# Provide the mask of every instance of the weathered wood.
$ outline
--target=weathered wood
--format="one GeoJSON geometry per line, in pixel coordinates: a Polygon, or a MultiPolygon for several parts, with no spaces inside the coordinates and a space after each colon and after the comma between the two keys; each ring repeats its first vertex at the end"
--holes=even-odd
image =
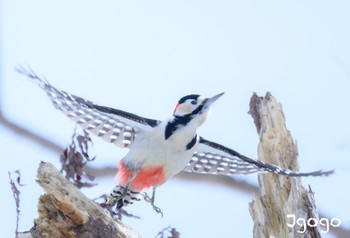
{"type": "MultiPolygon", "coordinates": [[[[294,227],[287,226],[293,222],[288,216],[293,215],[296,219],[301,218],[307,220],[311,217],[318,219],[313,196],[311,189],[308,191],[301,185],[301,178],[297,177],[290,177],[272,174],[259,174],[258,177],[260,192],[256,197],[254,201],[250,203],[250,212],[254,223],[253,238],[272,237],[306,237],[310,238],[320,237],[319,229],[308,226],[302,227],[296,223],[294,227]],[[305,228],[306,232],[302,232],[305,228]]],[[[268,92],[265,97],[259,97],[255,94],[252,96],[250,106],[250,113],[254,119],[260,139],[258,150],[258,154],[259,160],[293,170],[298,172],[299,168],[297,158],[298,154],[297,147],[293,140],[290,131],[286,128],[284,115],[281,104],[268,92]]]]}
{"type": "Polygon", "coordinates": [[[141,237],[137,233],[128,226],[112,218],[98,205],[93,202],[88,198],[59,172],[52,164],[42,162],[39,167],[38,172],[38,182],[46,193],[39,198],[39,203],[38,208],[39,216],[35,221],[35,225],[31,231],[32,237],[66,237],[70,238],[81,237],[109,237],[115,237],[119,238],[128,237],[141,237]]]}

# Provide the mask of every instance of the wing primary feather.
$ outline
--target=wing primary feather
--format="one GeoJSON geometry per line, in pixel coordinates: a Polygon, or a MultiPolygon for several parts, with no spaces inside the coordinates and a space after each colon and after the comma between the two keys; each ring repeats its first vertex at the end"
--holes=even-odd
{"type": "Polygon", "coordinates": [[[96,105],[93,102],[58,89],[51,85],[45,78],[43,79],[36,75],[32,69],[19,66],[20,67],[16,67],[16,71],[26,76],[41,87],[46,93],[52,102],[56,109],[61,111],[72,120],[77,123],[83,128],[88,130],[95,135],[122,148],[131,148],[137,133],[149,127],[155,127],[160,121],[141,117],[137,115],[117,109],[96,105]]]}
{"type": "Polygon", "coordinates": [[[258,172],[267,172],[279,174],[287,176],[299,177],[306,176],[327,176],[333,173],[333,170],[328,171],[324,171],[320,170],[311,172],[297,172],[282,168],[278,166],[249,158],[241,154],[234,150],[224,146],[215,142],[210,141],[200,137],[199,143],[210,147],[218,152],[217,154],[213,153],[212,151],[208,153],[205,151],[197,151],[194,155],[194,157],[198,157],[203,159],[194,158],[192,162],[193,164],[186,169],[184,169],[188,171],[190,169],[194,172],[196,172],[196,165],[201,165],[197,168],[203,167],[203,170],[197,169],[201,172],[208,172],[208,168],[205,166],[209,167],[208,163],[210,162],[213,164],[218,164],[221,166],[216,166],[216,170],[212,173],[232,174],[237,173],[245,173],[243,174],[258,172]],[[220,154],[220,152],[230,155],[231,158],[227,158],[227,155],[220,154]],[[241,161],[236,160],[238,157],[241,161]],[[199,164],[200,161],[203,164],[199,164]]]}
{"type": "MultiPolygon", "coordinates": [[[[26,68],[22,66],[18,66],[14,69],[19,73],[25,75],[45,90],[52,100],[54,104],[60,102],[54,100],[55,96],[54,93],[57,95],[61,95],[64,97],[76,102],[81,105],[83,105],[89,108],[98,110],[101,112],[107,113],[114,114],[139,123],[153,127],[157,126],[160,122],[157,120],[141,117],[135,114],[127,112],[122,110],[116,109],[109,107],[97,105],[90,101],[80,97],[64,92],[66,91],[59,90],[52,86],[44,77],[44,79],[40,78],[28,65],[26,68]]],[[[58,105],[54,105],[57,107],[58,105]]]]}

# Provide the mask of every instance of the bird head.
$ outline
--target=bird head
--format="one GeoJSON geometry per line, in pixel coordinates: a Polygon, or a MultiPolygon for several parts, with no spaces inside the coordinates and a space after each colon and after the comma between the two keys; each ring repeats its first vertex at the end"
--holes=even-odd
{"type": "Polygon", "coordinates": [[[181,98],[177,104],[174,110],[173,116],[178,119],[185,118],[190,118],[192,119],[197,118],[199,119],[198,124],[199,127],[206,119],[210,111],[210,109],[213,103],[224,94],[224,92],[210,98],[206,98],[202,96],[195,94],[188,95],[184,97],[181,98]]]}

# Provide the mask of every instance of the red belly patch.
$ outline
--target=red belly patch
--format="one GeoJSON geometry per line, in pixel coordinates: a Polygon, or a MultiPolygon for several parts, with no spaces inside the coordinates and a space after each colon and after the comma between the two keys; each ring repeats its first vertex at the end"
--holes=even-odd
{"type": "MultiPolygon", "coordinates": [[[[164,171],[162,166],[158,166],[154,167],[146,168],[141,168],[137,173],[135,178],[130,182],[129,187],[131,189],[135,191],[141,191],[149,189],[150,187],[163,184],[165,181],[164,171]]],[[[124,186],[128,183],[129,179],[132,174],[133,171],[126,167],[124,163],[121,160],[118,164],[118,172],[116,176],[119,182],[119,185],[124,186]]]]}

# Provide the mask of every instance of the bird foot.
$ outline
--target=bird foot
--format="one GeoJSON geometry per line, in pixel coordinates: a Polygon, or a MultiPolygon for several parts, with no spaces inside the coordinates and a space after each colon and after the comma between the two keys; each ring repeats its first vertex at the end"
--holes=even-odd
{"type": "Polygon", "coordinates": [[[117,211],[123,207],[125,205],[124,202],[125,197],[128,195],[128,187],[116,186],[111,193],[107,199],[106,205],[111,208],[112,207],[116,205],[116,211],[117,211]]]}
{"type": "Polygon", "coordinates": [[[152,197],[149,197],[149,196],[146,192],[142,194],[144,196],[144,200],[149,203],[150,203],[152,207],[157,213],[161,215],[162,219],[163,217],[163,213],[161,209],[154,204],[154,193],[152,197]]]}
{"type": "Polygon", "coordinates": [[[160,208],[156,206],[153,204],[151,204],[153,208],[157,213],[161,215],[162,219],[163,217],[163,213],[160,208]]]}

